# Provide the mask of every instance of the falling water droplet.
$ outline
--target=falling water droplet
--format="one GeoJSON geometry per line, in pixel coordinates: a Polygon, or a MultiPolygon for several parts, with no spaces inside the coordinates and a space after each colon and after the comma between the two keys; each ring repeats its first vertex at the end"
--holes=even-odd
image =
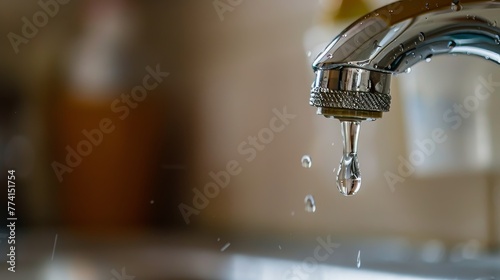
{"type": "Polygon", "coordinates": [[[222,252],[223,252],[232,244],[228,242],[229,243],[227,243],[219,250],[222,252]]]}
{"type": "Polygon", "coordinates": [[[341,159],[337,174],[337,185],[338,189],[343,195],[348,196],[356,194],[360,188],[361,184],[361,179],[357,152],[357,148],[360,125],[360,121],[352,120],[341,120],[341,129],[343,141],[343,155],[341,159]]]}
{"type": "Polygon", "coordinates": [[[309,155],[304,155],[301,160],[302,166],[305,168],[311,168],[312,164],[312,161],[309,155]]]}
{"type": "Polygon", "coordinates": [[[304,199],[305,207],[305,211],[310,213],[314,213],[316,210],[316,206],[314,198],[312,195],[306,195],[306,197],[304,199]]]}
{"type": "Polygon", "coordinates": [[[312,54],[311,51],[308,51],[307,55],[309,58],[312,54]]]}
{"type": "Polygon", "coordinates": [[[424,41],[425,40],[425,36],[423,32],[420,32],[418,38],[420,42],[424,41]]]}
{"type": "Polygon", "coordinates": [[[357,260],[357,268],[360,268],[361,264],[360,254],[360,250],[358,251],[357,260]]]}
{"type": "Polygon", "coordinates": [[[448,44],[448,48],[454,48],[456,45],[457,44],[453,41],[449,41],[448,44]]]}

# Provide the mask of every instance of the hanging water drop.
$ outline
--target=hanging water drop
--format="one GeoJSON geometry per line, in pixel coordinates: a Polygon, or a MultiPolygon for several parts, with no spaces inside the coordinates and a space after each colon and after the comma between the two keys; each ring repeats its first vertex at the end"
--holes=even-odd
{"type": "Polygon", "coordinates": [[[431,54],[429,55],[425,58],[426,63],[427,62],[431,62],[432,58],[432,54],[431,54]]]}
{"type": "Polygon", "coordinates": [[[360,121],[356,120],[341,120],[341,129],[343,141],[343,155],[341,159],[337,174],[337,188],[343,195],[348,196],[356,194],[360,188],[361,184],[361,179],[357,152],[357,148],[360,125],[360,121]]]}
{"type": "Polygon", "coordinates": [[[304,155],[301,159],[302,167],[307,168],[311,168],[312,164],[312,161],[309,155],[304,155]]]}
{"type": "Polygon", "coordinates": [[[451,42],[448,42],[448,48],[450,48],[450,49],[455,47],[456,45],[457,44],[453,41],[449,41],[451,42]]]}
{"type": "Polygon", "coordinates": [[[360,268],[361,264],[360,254],[360,250],[358,251],[357,260],[357,268],[360,268]]]}
{"type": "Polygon", "coordinates": [[[305,200],[304,198],[305,207],[305,211],[310,213],[314,213],[316,210],[316,205],[314,199],[315,198],[311,195],[306,195],[305,200]]]}

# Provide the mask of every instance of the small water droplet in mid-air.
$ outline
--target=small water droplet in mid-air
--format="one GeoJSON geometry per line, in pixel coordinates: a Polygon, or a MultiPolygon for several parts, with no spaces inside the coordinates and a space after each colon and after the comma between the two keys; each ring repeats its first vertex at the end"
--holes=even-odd
{"type": "Polygon", "coordinates": [[[314,199],[315,198],[311,195],[306,195],[305,200],[304,198],[305,207],[305,211],[310,213],[314,213],[316,211],[316,207],[314,199]]]}
{"type": "Polygon", "coordinates": [[[357,148],[360,126],[360,121],[354,120],[341,120],[341,129],[343,141],[343,153],[337,173],[337,187],[340,193],[346,196],[348,196],[356,194],[360,188],[361,184],[361,179],[357,152],[357,148]]]}
{"type": "Polygon", "coordinates": [[[358,251],[357,260],[357,268],[360,268],[361,264],[360,254],[360,250],[358,251]]]}
{"type": "Polygon", "coordinates": [[[232,244],[228,242],[229,243],[227,243],[219,250],[222,252],[223,252],[232,244]]]}
{"type": "Polygon", "coordinates": [[[305,168],[311,168],[312,164],[312,161],[309,155],[304,155],[301,160],[302,166],[305,168]]]}

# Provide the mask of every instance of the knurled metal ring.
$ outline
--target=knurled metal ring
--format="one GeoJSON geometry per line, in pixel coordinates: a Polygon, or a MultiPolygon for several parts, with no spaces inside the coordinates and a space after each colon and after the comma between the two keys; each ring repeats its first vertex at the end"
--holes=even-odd
{"type": "Polygon", "coordinates": [[[366,92],[347,91],[339,90],[333,90],[321,87],[315,87],[311,89],[310,101],[309,104],[316,107],[335,108],[355,110],[375,111],[384,112],[388,112],[390,108],[391,98],[390,94],[366,92]]]}

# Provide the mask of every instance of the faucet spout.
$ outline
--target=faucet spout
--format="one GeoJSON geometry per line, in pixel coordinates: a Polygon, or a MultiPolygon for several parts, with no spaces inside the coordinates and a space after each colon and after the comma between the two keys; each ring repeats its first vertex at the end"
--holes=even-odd
{"type": "Polygon", "coordinates": [[[428,60],[434,56],[444,54],[462,54],[478,56],[500,64],[500,29],[496,26],[500,21],[500,0],[402,0],[373,11],[352,24],[333,40],[315,60],[313,66],[316,76],[311,89],[310,105],[318,107],[318,114],[343,119],[371,120],[382,117],[382,112],[389,112],[391,99],[390,92],[390,83],[392,75],[402,73],[418,62],[428,60]]]}
{"type": "Polygon", "coordinates": [[[500,29],[496,26],[500,19],[500,0],[402,0],[373,11],[352,24],[333,40],[315,60],[312,66],[316,76],[311,88],[310,105],[318,107],[318,114],[339,119],[343,127],[344,152],[337,175],[337,187],[342,194],[349,196],[356,194],[362,184],[356,148],[361,121],[381,118],[383,113],[389,111],[391,102],[390,83],[392,75],[409,71],[411,66],[421,61],[429,60],[433,56],[444,54],[460,54],[473,55],[500,64],[500,29]]]}

